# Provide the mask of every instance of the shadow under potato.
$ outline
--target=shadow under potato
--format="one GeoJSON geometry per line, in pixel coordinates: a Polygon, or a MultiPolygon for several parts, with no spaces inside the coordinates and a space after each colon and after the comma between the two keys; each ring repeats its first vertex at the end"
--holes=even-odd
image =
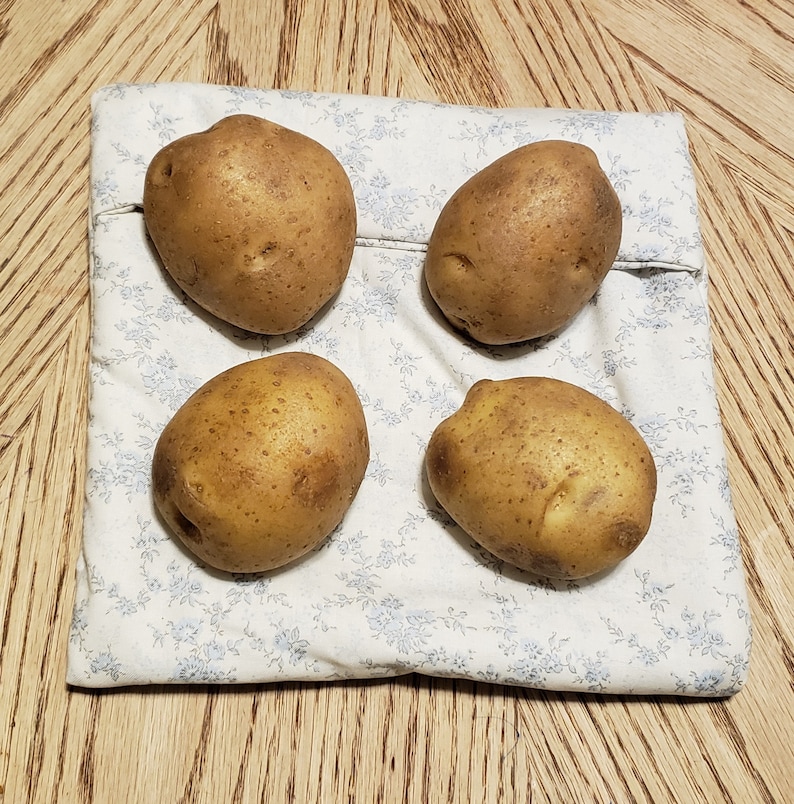
{"type": "Polygon", "coordinates": [[[231,583],[240,582],[254,582],[261,579],[274,579],[299,567],[317,553],[328,547],[329,541],[342,526],[342,522],[317,545],[306,553],[296,558],[290,562],[275,569],[247,573],[222,570],[216,568],[204,561],[191,551],[183,541],[172,529],[163,516],[152,498],[152,508],[154,517],[164,533],[180,553],[186,565],[191,565],[215,579],[231,583]]]}
{"type": "Polygon", "coordinates": [[[478,341],[466,332],[453,326],[443,313],[430,292],[422,269],[420,285],[421,299],[429,317],[435,322],[438,327],[453,337],[462,345],[467,347],[476,353],[495,360],[504,361],[518,360],[542,349],[565,333],[570,321],[554,332],[541,337],[511,344],[495,345],[484,344],[478,341]]]}
{"type": "MultiPolygon", "coordinates": [[[[336,301],[340,291],[336,292],[333,297],[323,304],[313,316],[298,328],[284,334],[265,334],[246,330],[230,323],[210,312],[193,300],[189,294],[181,288],[167,269],[149,234],[144,221],[145,241],[151,262],[157,269],[173,295],[186,309],[190,316],[202,322],[208,328],[213,329],[228,340],[254,354],[262,355],[270,353],[277,346],[287,346],[298,341],[307,331],[311,329],[327,315],[336,301]]],[[[143,216],[142,206],[138,209],[143,216]]]]}
{"type": "Polygon", "coordinates": [[[611,572],[611,568],[586,578],[572,580],[552,578],[532,573],[515,566],[501,559],[482,546],[459,525],[453,519],[438,501],[432,491],[427,474],[426,468],[423,463],[417,485],[420,491],[421,501],[433,519],[471,558],[471,563],[486,567],[495,574],[512,582],[525,584],[549,590],[562,591],[578,590],[596,583],[611,572]]]}

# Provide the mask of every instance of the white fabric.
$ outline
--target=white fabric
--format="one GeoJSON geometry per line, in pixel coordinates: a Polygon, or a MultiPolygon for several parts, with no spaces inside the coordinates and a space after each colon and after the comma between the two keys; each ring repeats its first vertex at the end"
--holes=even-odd
{"type": "Polygon", "coordinates": [[[93,99],[90,230],[93,325],[86,515],[68,660],[68,683],[90,687],[154,683],[256,682],[379,677],[414,672],[558,690],[722,696],[738,691],[746,679],[751,631],[736,524],[731,506],[721,425],[715,395],[706,299],[707,280],[699,233],[695,189],[682,117],[674,114],[640,114],[530,109],[491,110],[379,98],[167,84],[106,86],[93,99]],[[149,474],[153,445],[167,420],[196,387],[231,365],[283,350],[307,350],[332,360],[350,377],[363,401],[373,453],[365,480],[341,527],[315,551],[289,568],[255,577],[235,577],[204,569],[171,538],[153,509],[149,474]],[[295,334],[276,337],[250,336],[202,312],[170,283],[147,240],[140,206],[145,168],[160,146],[236,112],[254,113],[305,133],[332,149],[350,174],[359,209],[358,241],[349,277],[332,306],[295,334]],[[472,543],[438,508],[423,476],[424,447],[434,427],[457,408],[475,380],[537,374],[551,375],[583,386],[615,406],[641,430],[657,461],[659,489],[651,531],[638,550],[614,571],[577,583],[545,582],[502,564],[472,543]],[[536,343],[490,349],[474,346],[447,328],[421,283],[426,241],[444,200],[469,176],[515,146],[546,137],[576,140],[593,147],[621,197],[626,222],[619,257],[593,303],[561,331],[536,343]]]}

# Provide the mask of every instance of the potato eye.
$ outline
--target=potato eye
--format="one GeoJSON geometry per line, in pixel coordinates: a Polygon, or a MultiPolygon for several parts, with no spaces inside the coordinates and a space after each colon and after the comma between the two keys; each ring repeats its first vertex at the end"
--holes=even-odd
{"type": "Polygon", "coordinates": [[[181,510],[177,509],[175,513],[175,524],[184,537],[189,540],[195,542],[202,542],[202,537],[199,528],[187,517],[183,514],[181,510]]]}

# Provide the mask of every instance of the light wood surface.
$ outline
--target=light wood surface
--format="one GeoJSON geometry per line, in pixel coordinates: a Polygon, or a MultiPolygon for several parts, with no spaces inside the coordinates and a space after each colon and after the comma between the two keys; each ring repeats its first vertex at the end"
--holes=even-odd
{"type": "Polygon", "coordinates": [[[780,0],[187,0],[0,1],[0,802],[573,802],[779,802],[794,801],[794,406],[794,133],[794,5],[780,0]],[[751,597],[754,639],[749,685],[730,701],[699,701],[553,694],[413,676],[385,682],[80,692],[65,688],[65,651],[82,517],[89,329],[87,219],[90,94],[103,84],[167,80],[374,94],[487,105],[554,106],[630,110],[678,110],[685,114],[699,186],[703,236],[710,267],[713,338],[731,479],[751,597]]]}

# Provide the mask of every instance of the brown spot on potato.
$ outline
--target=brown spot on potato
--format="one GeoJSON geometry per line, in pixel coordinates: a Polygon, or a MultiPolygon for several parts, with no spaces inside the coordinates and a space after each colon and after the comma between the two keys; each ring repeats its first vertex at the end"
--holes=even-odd
{"type": "Polygon", "coordinates": [[[160,449],[155,450],[152,467],[152,478],[153,486],[161,496],[167,497],[170,493],[175,483],[176,477],[176,473],[172,464],[165,458],[163,454],[167,448],[164,442],[160,449]]]}
{"type": "Polygon", "coordinates": [[[525,545],[516,542],[508,544],[499,545],[497,557],[514,566],[527,569],[535,574],[547,577],[566,577],[567,570],[555,556],[532,550],[525,545]]]}
{"type": "Polygon", "coordinates": [[[644,532],[636,523],[627,521],[621,521],[612,526],[610,536],[622,549],[632,551],[637,547],[644,537],[644,532]]]}
{"type": "Polygon", "coordinates": [[[582,507],[585,509],[591,508],[603,498],[607,493],[607,489],[604,487],[597,487],[589,491],[582,501],[582,507]]]}
{"type": "Polygon", "coordinates": [[[339,478],[340,470],[335,458],[330,453],[326,452],[320,455],[316,455],[302,466],[293,470],[294,480],[292,488],[293,493],[306,507],[323,509],[337,494],[340,486],[339,478]]]}
{"type": "Polygon", "coordinates": [[[428,445],[427,456],[427,466],[428,470],[432,476],[440,480],[447,478],[449,475],[452,462],[449,457],[450,451],[450,446],[449,439],[442,433],[437,432],[435,436],[428,445]]]}

